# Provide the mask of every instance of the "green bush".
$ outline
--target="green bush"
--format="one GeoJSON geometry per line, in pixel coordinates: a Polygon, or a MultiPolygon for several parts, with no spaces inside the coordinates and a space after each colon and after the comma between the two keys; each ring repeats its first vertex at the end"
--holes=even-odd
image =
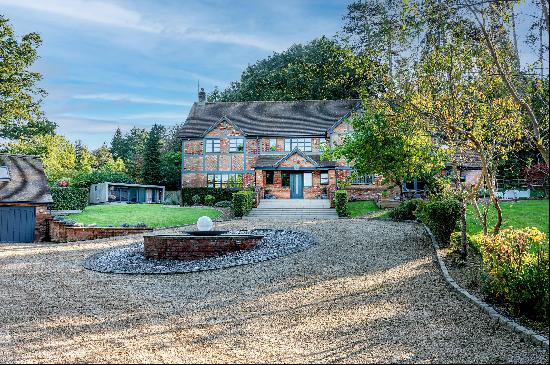
{"type": "Polygon", "coordinates": [[[233,193],[232,202],[232,209],[236,217],[242,217],[248,214],[251,210],[253,206],[254,196],[253,191],[241,191],[233,193]]]}
{"type": "Polygon", "coordinates": [[[194,195],[199,195],[202,202],[207,195],[211,195],[215,197],[215,202],[224,201],[232,201],[232,194],[235,192],[240,191],[240,189],[234,188],[219,188],[197,187],[185,187],[181,189],[181,199],[182,205],[193,205],[194,203],[192,199],[194,195]]]}
{"type": "Polygon", "coordinates": [[[417,216],[415,212],[422,209],[425,203],[422,199],[411,199],[403,202],[398,206],[392,209],[389,213],[389,217],[396,220],[416,220],[417,216]]]}
{"type": "Polygon", "coordinates": [[[232,205],[231,201],[219,201],[214,204],[215,207],[226,208],[228,208],[232,206],[232,205]]]}
{"type": "Polygon", "coordinates": [[[214,196],[207,194],[204,199],[204,204],[208,206],[212,206],[214,205],[216,201],[214,196]]]}
{"type": "Polygon", "coordinates": [[[74,177],[71,181],[70,186],[77,188],[89,188],[92,184],[96,184],[105,182],[122,183],[133,183],[135,182],[130,176],[125,173],[121,172],[106,170],[101,170],[97,171],[80,173],[74,177]]]}
{"type": "MultiPolygon", "coordinates": [[[[481,242],[483,235],[481,234],[474,234],[476,235],[467,234],[466,239],[468,246],[476,252],[479,253],[481,252],[481,242]]],[[[462,247],[461,238],[461,232],[456,231],[451,234],[450,239],[450,247],[453,252],[460,252],[462,247]]]]}
{"type": "Polygon", "coordinates": [[[455,228],[460,212],[460,205],[457,200],[448,198],[450,199],[433,200],[423,205],[419,205],[415,214],[421,221],[429,227],[440,245],[445,246],[449,244],[451,235],[455,228]]]}
{"type": "Polygon", "coordinates": [[[89,199],[89,189],[85,188],[61,187],[51,187],[50,190],[54,203],[52,209],[57,210],[82,210],[88,205],[89,199]]]}
{"type": "Polygon", "coordinates": [[[347,205],[348,201],[348,195],[347,191],[343,190],[338,190],[334,192],[334,203],[336,210],[337,213],[339,217],[349,217],[350,213],[347,205]]]}
{"type": "Polygon", "coordinates": [[[548,242],[545,234],[534,228],[525,228],[523,229],[505,229],[495,236],[483,236],[481,243],[481,252],[485,269],[487,273],[484,284],[484,290],[493,301],[505,304],[513,314],[522,314],[534,319],[548,321],[549,293],[549,259],[548,242]]]}
{"type": "Polygon", "coordinates": [[[197,194],[193,196],[192,195],[192,199],[193,205],[200,205],[201,201],[201,197],[197,194]]]}

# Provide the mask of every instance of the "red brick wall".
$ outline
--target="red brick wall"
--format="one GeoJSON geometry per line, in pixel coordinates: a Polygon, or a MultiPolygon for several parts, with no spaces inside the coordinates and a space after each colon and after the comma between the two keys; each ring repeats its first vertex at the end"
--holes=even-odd
{"type": "Polygon", "coordinates": [[[152,228],[135,228],[113,227],[81,227],[67,226],[61,222],[50,220],[49,228],[50,234],[50,240],[53,242],[68,242],[89,240],[134,234],[144,233],[152,231],[152,228]]]}
{"type": "Polygon", "coordinates": [[[45,205],[35,206],[35,216],[36,214],[35,223],[35,241],[40,242],[47,241],[49,237],[49,221],[51,217],[48,207],[45,205]]]}
{"type": "Polygon", "coordinates": [[[264,237],[260,236],[213,236],[205,237],[166,235],[146,235],[144,238],[144,254],[146,258],[155,260],[162,259],[193,260],[202,258],[222,255],[226,253],[250,248],[256,245],[264,237]]]}

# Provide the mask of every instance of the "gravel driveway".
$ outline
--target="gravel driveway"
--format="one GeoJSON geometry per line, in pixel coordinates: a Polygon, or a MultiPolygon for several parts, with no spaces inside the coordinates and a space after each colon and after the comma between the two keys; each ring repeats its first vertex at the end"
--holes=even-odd
{"type": "Polygon", "coordinates": [[[275,225],[267,223],[237,221],[218,223],[218,229],[279,228],[310,231],[318,238],[318,244],[302,252],[262,263],[213,271],[173,275],[112,275],[85,270],[80,264],[83,259],[101,249],[127,244],[128,239],[54,245],[0,245],[0,362],[409,362],[486,362],[548,362],[548,354],[541,348],[522,341],[519,336],[490,321],[489,317],[475,307],[462,301],[447,288],[432,260],[432,251],[421,227],[404,223],[361,220],[338,221],[275,225]]]}

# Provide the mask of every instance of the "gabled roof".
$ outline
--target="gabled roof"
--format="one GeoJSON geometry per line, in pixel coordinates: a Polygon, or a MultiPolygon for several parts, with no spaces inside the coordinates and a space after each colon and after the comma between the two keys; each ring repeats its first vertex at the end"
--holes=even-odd
{"type": "Polygon", "coordinates": [[[230,102],[194,103],[187,119],[180,131],[180,138],[199,138],[222,119],[226,118],[246,135],[253,136],[292,136],[323,135],[334,125],[358,106],[361,101],[356,99],[348,100],[320,100],[298,101],[265,101],[243,102],[230,102]]]}
{"type": "Polygon", "coordinates": [[[283,157],[278,160],[275,164],[274,166],[277,167],[281,165],[281,163],[282,163],[289,159],[292,155],[297,154],[304,158],[305,160],[309,162],[314,166],[318,166],[318,163],[308,156],[303,153],[298,147],[295,147],[295,148],[283,157]]]}
{"type": "Polygon", "coordinates": [[[36,156],[20,155],[0,154],[0,166],[6,166],[9,171],[9,179],[0,181],[0,203],[22,203],[45,204],[54,203],[49,190],[47,181],[40,158],[36,156]]]}
{"type": "MultiPolygon", "coordinates": [[[[285,160],[292,155],[292,151],[290,155],[285,155],[285,157],[281,158],[281,155],[272,155],[274,154],[267,155],[262,155],[258,156],[256,163],[254,167],[259,169],[264,168],[274,168],[279,166],[281,162],[285,160]]],[[[313,161],[314,167],[333,167],[337,166],[337,162],[331,161],[321,160],[321,156],[318,154],[304,154],[309,160],[313,161]]]]}

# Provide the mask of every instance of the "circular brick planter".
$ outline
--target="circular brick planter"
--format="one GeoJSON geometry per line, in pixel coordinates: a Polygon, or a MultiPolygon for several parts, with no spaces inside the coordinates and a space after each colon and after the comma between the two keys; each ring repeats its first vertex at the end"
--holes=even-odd
{"type": "Polygon", "coordinates": [[[150,260],[145,257],[143,240],[137,240],[132,244],[102,251],[91,256],[84,260],[83,265],[86,269],[104,273],[133,274],[166,274],[185,273],[218,269],[257,263],[285,256],[305,250],[317,242],[311,233],[296,231],[259,229],[248,231],[232,232],[239,235],[244,233],[263,237],[256,245],[248,249],[229,252],[219,256],[206,257],[194,260],[150,260]]]}

